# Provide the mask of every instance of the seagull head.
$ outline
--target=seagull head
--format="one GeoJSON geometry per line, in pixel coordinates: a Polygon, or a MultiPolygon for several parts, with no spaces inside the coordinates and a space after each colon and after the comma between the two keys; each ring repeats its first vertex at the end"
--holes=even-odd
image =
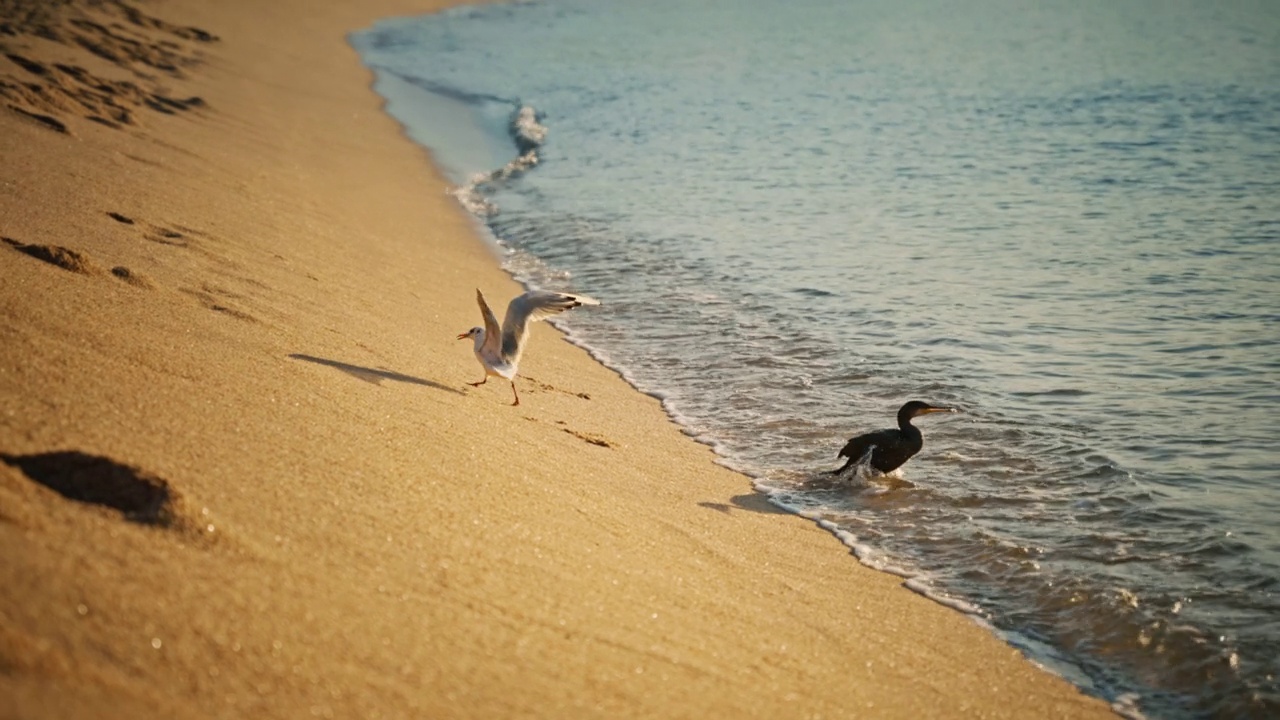
{"type": "Polygon", "coordinates": [[[463,333],[458,335],[456,339],[461,340],[471,338],[478,338],[482,337],[484,333],[484,328],[478,327],[474,327],[463,333]]]}

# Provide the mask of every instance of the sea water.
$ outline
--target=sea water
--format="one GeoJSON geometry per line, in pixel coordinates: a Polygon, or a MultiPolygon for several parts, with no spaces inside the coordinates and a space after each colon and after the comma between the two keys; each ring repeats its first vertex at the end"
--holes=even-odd
{"type": "Polygon", "coordinates": [[[501,245],[509,270],[528,285],[590,293],[604,307],[563,319],[570,336],[662,403],[690,435],[715,447],[724,463],[756,478],[758,492],[832,530],[867,564],[908,576],[908,586],[974,615],[1028,655],[1128,713],[1171,718],[1280,716],[1280,123],[1280,4],[1265,0],[1056,0],[1033,4],[989,0],[545,1],[460,8],[434,16],[388,20],[351,37],[395,115],[450,175],[457,196],[501,245]],[[924,416],[925,450],[892,476],[824,477],[848,436],[891,425],[897,408],[911,398],[960,407],[962,414],[924,416]]]}

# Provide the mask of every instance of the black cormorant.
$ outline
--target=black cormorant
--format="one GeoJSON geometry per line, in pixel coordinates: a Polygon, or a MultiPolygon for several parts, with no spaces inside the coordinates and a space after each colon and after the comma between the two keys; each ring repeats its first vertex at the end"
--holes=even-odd
{"type": "Polygon", "coordinates": [[[846,464],[831,474],[839,474],[856,464],[870,451],[870,465],[882,473],[889,473],[902,465],[923,447],[923,438],[920,430],[911,424],[911,419],[920,415],[942,412],[958,412],[955,408],[931,405],[921,401],[910,401],[901,407],[897,415],[898,427],[870,432],[850,439],[837,457],[848,458],[846,464]]]}

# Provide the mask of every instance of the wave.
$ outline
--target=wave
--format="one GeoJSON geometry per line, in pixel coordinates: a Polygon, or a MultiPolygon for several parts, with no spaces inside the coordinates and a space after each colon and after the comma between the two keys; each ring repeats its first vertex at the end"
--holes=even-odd
{"type": "Polygon", "coordinates": [[[498,206],[489,198],[508,181],[534,168],[540,161],[540,151],[549,131],[542,123],[542,115],[531,106],[514,103],[517,107],[512,111],[508,124],[508,132],[518,151],[518,156],[503,166],[490,172],[476,174],[466,183],[449,191],[459,201],[467,211],[481,218],[488,218],[498,213],[498,206]]]}
{"type": "Polygon", "coordinates": [[[476,173],[466,182],[449,191],[467,211],[482,219],[496,215],[499,208],[490,198],[506,182],[537,166],[540,161],[540,152],[548,134],[548,128],[542,123],[543,115],[535,108],[516,99],[488,93],[461,89],[438,81],[403,72],[382,64],[370,64],[369,67],[379,73],[384,73],[431,94],[479,109],[494,105],[511,107],[507,125],[507,133],[514,145],[517,153],[516,157],[499,168],[486,172],[476,173]]]}

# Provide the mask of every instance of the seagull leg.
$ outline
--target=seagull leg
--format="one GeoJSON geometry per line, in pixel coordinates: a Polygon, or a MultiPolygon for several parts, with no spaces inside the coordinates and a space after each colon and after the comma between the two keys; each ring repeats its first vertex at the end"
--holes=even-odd
{"type": "Polygon", "coordinates": [[[520,405],[520,399],[513,379],[511,382],[511,387],[513,391],[514,401],[511,406],[516,406],[520,405]]]}
{"type": "Polygon", "coordinates": [[[474,387],[478,387],[481,385],[485,384],[487,381],[487,375],[485,378],[478,382],[470,383],[466,383],[474,387]]]}

